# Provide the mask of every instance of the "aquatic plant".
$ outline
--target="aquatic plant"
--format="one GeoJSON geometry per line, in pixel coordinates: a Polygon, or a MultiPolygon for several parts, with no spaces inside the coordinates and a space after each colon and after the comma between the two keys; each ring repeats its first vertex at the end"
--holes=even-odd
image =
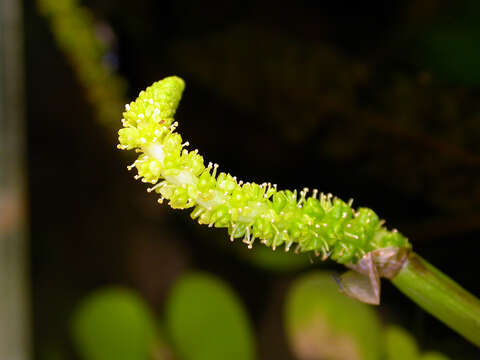
{"type": "Polygon", "coordinates": [[[218,165],[210,163],[205,167],[203,157],[195,150],[189,151],[181,136],[176,130],[178,123],[173,119],[185,85],[182,79],[174,76],[159,81],[140,93],[137,99],[126,106],[122,121],[123,127],[119,132],[119,148],[123,150],[135,150],[141,154],[128,169],[136,168],[138,173],[135,178],[154,185],[147,190],[158,194],[160,203],[166,200],[173,209],[194,208],[190,216],[201,224],[223,228],[227,228],[232,241],[240,237],[251,249],[256,239],[273,250],[283,245],[286,252],[294,246],[298,252],[310,251],[325,259],[330,258],[353,269],[342,277],[340,284],[344,292],[363,301],[378,304],[380,300],[380,277],[392,279],[393,283],[415,301],[475,344],[480,345],[480,301],[474,297],[413,252],[409,241],[396,230],[389,231],[375,213],[367,208],[353,209],[351,200],[347,203],[329,194],[318,193],[315,189],[310,197],[308,188],[301,191],[278,190],[276,186],[269,183],[258,184],[240,181],[230,174],[218,171],[218,165]]]}
{"type": "Polygon", "coordinates": [[[361,208],[356,211],[347,203],[329,194],[319,193],[315,188],[310,197],[306,188],[299,192],[286,190],[279,191],[276,186],[269,183],[259,184],[239,181],[227,173],[218,173],[218,165],[210,163],[205,167],[203,157],[196,151],[184,149],[189,143],[182,143],[181,135],[175,131],[178,124],[172,119],[184,88],[184,82],[177,77],[170,77],[156,83],[140,94],[138,99],[127,106],[123,121],[124,128],[119,131],[120,149],[136,149],[142,153],[130,168],[136,167],[138,172],[137,178],[156,185],[148,190],[160,194],[160,201],[168,200],[170,207],[178,209],[193,208],[191,216],[201,224],[228,228],[231,240],[241,237],[250,249],[256,238],[274,250],[284,244],[286,252],[296,243],[296,251],[314,251],[325,259],[329,257],[342,264],[357,261],[371,251],[387,248],[410,248],[408,240],[396,230],[388,231],[375,213],[367,208],[361,208]]]}

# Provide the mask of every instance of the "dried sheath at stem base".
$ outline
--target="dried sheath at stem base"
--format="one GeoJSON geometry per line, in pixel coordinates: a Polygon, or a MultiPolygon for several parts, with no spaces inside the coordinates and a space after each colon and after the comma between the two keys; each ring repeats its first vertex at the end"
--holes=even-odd
{"type": "Polygon", "coordinates": [[[342,292],[349,296],[357,299],[368,304],[379,305],[380,301],[381,287],[381,277],[391,279],[400,271],[406,260],[408,253],[408,249],[404,248],[390,247],[375,250],[368,253],[355,264],[352,263],[345,265],[353,270],[348,271],[340,277],[340,287],[342,292]]]}

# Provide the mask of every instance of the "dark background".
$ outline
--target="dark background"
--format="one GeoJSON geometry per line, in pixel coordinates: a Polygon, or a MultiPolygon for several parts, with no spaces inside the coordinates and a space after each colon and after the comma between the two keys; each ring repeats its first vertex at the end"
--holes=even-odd
{"type": "MultiPolygon", "coordinates": [[[[415,250],[479,297],[478,265],[480,212],[480,93],[480,6],[477,1],[398,1],[290,2],[287,7],[278,2],[234,1],[128,1],[98,0],[84,2],[97,18],[110,25],[117,38],[108,56],[128,82],[128,97],[133,100],[141,89],[168,75],[179,75],[188,85],[176,117],[183,137],[209,161],[220,163],[221,169],[245,180],[277,183],[281,189],[317,188],[375,210],[391,228],[396,227],[410,238],[415,250]]],[[[174,211],[157,203],[125,168],[130,158],[116,149],[116,129],[100,125],[70,64],[55,44],[47,22],[38,14],[32,1],[25,5],[26,71],[33,300],[35,354],[39,360],[47,348],[60,347],[69,354],[68,319],[75,303],[92,289],[109,284],[125,284],[138,290],[160,314],[167,288],[184,269],[205,269],[228,281],[244,300],[258,332],[259,354],[262,359],[293,359],[278,332],[281,297],[290,280],[304,270],[270,272],[246,260],[239,243],[231,246],[224,231],[206,229],[189,220],[188,211],[174,211]]],[[[385,281],[381,312],[386,321],[399,323],[411,331],[423,347],[443,351],[454,359],[477,359],[478,350],[424,312],[385,281]]],[[[317,259],[310,267],[326,267],[317,259]]],[[[119,129],[122,109],[117,109],[119,129]]]]}

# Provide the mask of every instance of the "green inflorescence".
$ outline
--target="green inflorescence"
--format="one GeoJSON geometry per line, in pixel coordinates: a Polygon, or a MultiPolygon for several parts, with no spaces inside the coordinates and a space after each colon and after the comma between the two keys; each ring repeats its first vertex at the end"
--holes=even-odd
{"type": "Polygon", "coordinates": [[[125,150],[134,149],[142,154],[129,168],[137,167],[136,178],[155,185],[148,190],[160,194],[159,203],[168,200],[171,207],[177,209],[193,208],[191,217],[200,223],[228,229],[231,241],[241,237],[250,249],[256,238],[274,250],[282,244],[287,252],[294,243],[297,251],[312,251],[324,258],[330,257],[337,262],[344,264],[356,261],[372,250],[389,247],[410,248],[408,240],[396,230],[388,231],[375,213],[367,208],[352,209],[351,205],[329,194],[319,194],[315,189],[309,197],[307,188],[299,192],[286,190],[278,191],[275,185],[269,184],[244,183],[227,173],[217,173],[218,165],[210,163],[205,167],[203,158],[198,152],[185,149],[188,143],[182,143],[181,135],[175,132],[177,125],[173,118],[185,86],[183,80],[173,76],[155,83],[140,94],[135,101],[126,106],[122,121],[124,126],[119,132],[119,148],[125,150]]]}

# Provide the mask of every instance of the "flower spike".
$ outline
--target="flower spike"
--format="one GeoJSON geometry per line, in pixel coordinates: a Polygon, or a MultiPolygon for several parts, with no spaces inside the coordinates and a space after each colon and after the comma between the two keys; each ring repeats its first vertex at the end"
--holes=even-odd
{"type": "Polygon", "coordinates": [[[367,208],[352,209],[351,200],[347,203],[329,194],[319,194],[315,188],[309,197],[307,187],[301,191],[277,190],[277,186],[267,183],[261,185],[239,181],[226,172],[218,172],[218,165],[210,163],[205,167],[203,158],[198,152],[185,149],[188,145],[176,131],[178,123],[174,121],[174,116],[185,86],[184,81],[178,77],[172,76],[157,82],[142,92],[135,101],[126,106],[122,121],[123,127],[119,132],[119,148],[123,150],[136,150],[141,154],[133,165],[137,170],[136,178],[154,185],[147,190],[160,195],[160,202],[166,199],[171,207],[177,209],[194,208],[190,216],[201,224],[229,229],[230,240],[241,238],[250,249],[256,241],[275,249],[283,244],[287,252],[295,242],[297,251],[305,252],[311,251],[325,259],[329,257],[341,264],[355,264],[367,254],[375,250],[387,248],[409,249],[410,245],[407,239],[397,231],[388,231],[375,213],[367,208]]]}

